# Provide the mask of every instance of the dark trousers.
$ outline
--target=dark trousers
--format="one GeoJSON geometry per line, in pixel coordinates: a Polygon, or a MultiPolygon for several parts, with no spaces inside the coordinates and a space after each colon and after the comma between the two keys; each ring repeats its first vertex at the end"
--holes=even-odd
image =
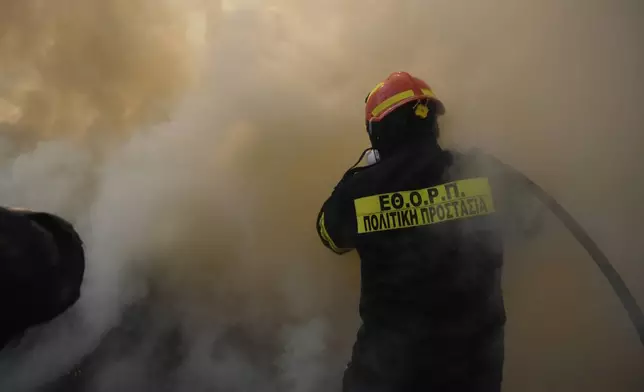
{"type": "Polygon", "coordinates": [[[472,335],[458,339],[454,336],[415,336],[412,331],[369,330],[363,325],[358,332],[357,340],[354,346],[351,361],[345,370],[343,382],[343,392],[475,392],[501,392],[504,353],[504,341],[503,326],[487,328],[472,335]]]}

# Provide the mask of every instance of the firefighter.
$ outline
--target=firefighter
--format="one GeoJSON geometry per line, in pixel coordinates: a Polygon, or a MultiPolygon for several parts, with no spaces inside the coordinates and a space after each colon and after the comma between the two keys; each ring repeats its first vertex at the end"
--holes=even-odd
{"type": "Polygon", "coordinates": [[[80,298],[80,290],[85,268],[85,258],[82,240],[72,225],[61,217],[50,213],[11,208],[0,208],[0,320],[0,349],[22,336],[29,328],[49,322],[69,309],[80,298]]]}
{"type": "Polygon", "coordinates": [[[372,90],[366,99],[366,126],[372,148],[369,165],[351,168],[338,183],[318,214],[317,230],[323,244],[339,255],[356,249],[361,261],[360,325],[350,361],[343,378],[343,392],[457,391],[462,392],[500,391],[503,369],[505,310],[501,293],[502,241],[497,225],[491,181],[469,162],[466,155],[441,148],[438,143],[439,129],[437,120],[446,110],[427,83],[405,72],[395,72],[372,90]]]}

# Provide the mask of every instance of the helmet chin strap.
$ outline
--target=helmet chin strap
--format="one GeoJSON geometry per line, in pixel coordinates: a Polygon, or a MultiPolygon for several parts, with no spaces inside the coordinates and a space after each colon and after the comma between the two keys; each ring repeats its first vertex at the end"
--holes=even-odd
{"type": "Polygon", "coordinates": [[[375,151],[375,147],[373,142],[375,137],[376,137],[373,133],[373,121],[369,121],[367,124],[367,130],[371,144],[371,149],[375,151]]]}

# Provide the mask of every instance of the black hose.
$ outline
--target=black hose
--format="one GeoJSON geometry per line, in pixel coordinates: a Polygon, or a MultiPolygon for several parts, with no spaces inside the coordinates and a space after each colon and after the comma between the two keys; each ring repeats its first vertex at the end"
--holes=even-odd
{"type": "Polygon", "coordinates": [[[499,159],[489,154],[484,154],[490,159],[503,167],[518,178],[525,182],[538,199],[553,212],[556,217],[561,220],[564,225],[573,235],[576,239],[586,250],[599,268],[610,284],[627,312],[643,346],[644,346],[644,314],[638,305],[636,300],[619,274],[596,243],[576,220],[550,195],[542,188],[518,170],[503,162],[499,159]]]}

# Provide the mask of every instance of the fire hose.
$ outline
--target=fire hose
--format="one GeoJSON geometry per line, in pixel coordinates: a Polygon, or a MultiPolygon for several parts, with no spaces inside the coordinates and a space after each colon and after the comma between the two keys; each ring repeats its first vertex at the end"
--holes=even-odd
{"type": "MultiPolygon", "coordinates": [[[[604,253],[586,231],[558,201],[541,187],[524,174],[491,154],[476,150],[475,154],[503,170],[505,175],[511,176],[519,182],[525,185],[536,198],[544,205],[559,219],[591,257],[614,291],[628,315],[634,327],[643,347],[644,345],[644,313],[637,303],[635,298],[622,278],[604,253]]],[[[367,167],[379,161],[378,151],[370,148],[364,151],[356,163],[343,175],[343,180],[354,170],[359,170],[358,166],[365,156],[367,157],[367,167]]]]}

